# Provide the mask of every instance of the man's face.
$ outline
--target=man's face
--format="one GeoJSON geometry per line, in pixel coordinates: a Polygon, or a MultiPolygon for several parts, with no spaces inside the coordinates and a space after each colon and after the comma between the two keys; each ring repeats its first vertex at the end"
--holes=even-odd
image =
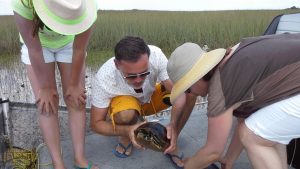
{"type": "Polygon", "coordinates": [[[150,73],[149,70],[149,58],[147,54],[143,54],[141,58],[136,62],[131,62],[120,60],[122,61],[115,61],[117,69],[119,70],[127,83],[135,89],[141,89],[145,80],[150,73]]]}

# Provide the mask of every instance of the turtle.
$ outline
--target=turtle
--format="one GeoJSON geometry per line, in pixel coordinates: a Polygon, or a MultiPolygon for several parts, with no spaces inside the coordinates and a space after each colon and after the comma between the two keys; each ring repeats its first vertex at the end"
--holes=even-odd
{"type": "Polygon", "coordinates": [[[137,128],[134,132],[137,143],[146,148],[148,148],[152,150],[160,152],[164,152],[166,148],[168,148],[170,144],[170,141],[167,137],[167,131],[165,127],[161,124],[157,122],[145,122],[147,123],[143,124],[137,128]]]}

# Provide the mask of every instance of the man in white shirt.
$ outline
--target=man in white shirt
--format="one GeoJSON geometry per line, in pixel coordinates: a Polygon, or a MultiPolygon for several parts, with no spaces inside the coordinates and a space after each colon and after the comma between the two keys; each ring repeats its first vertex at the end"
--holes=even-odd
{"type": "MultiPolygon", "coordinates": [[[[134,130],[141,124],[138,119],[143,116],[154,114],[169,107],[169,94],[172,88],[172,83],[168,76],[166,68],[168,60],[160,48],[151,45],[147,45],[144,40],[138,37],[132,37],[128,36],[119,41],[115,47],[115,56],[104,63],[97,73],[94,80],[92,95],[91,124],[93,130],[97,133],[108,136],[119,136],[119,143],[113,152],[117,157],[124,158],[128,157],[131,153],[132,149],[132,144],[138,148],[142,147],[135,142],[134,135],[134,130]],[[107,120],[108,115],[112,121],[107,120]]],[[[180,132],[190,115],[196,100],[196,96],[186,93],[186,99],[188,100],[185,105],[180,102],[174,103],[171,112],[171,118],[170,122],[167,126],[168,138],[171,139],[171,144],[165,152],[176,166],[184,166],[179,159],[179,157],[175,139],[180,132]],[[180,119],[178,123],[174,123],[174,118],[180,119]],[[177,111],[183,107],[182,113],[177,111]]]]}

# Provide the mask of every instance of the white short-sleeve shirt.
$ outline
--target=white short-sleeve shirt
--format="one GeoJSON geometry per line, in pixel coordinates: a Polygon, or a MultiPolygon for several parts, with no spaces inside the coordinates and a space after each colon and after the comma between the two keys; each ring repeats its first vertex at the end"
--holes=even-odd
{"type": "Polygon", "coordinates": [[[111,99],[117,96],[124,95],[130,95],[135,97],[142,103],[149,103],[153,92],[155,88],[156,83],[169,79],[166,68],[168,60],[164,54],[161,49],[155,46],[149,45],[150,50],[149,63],[149,68],[150,74],[146,78],[142,88],[143,88],[143,93],[136,93],[132,87],[128,85],[120,72],[116,67],[114,61],[115,57],[113,57],[104,63],[100,68],[95,76],[93,83],[92,90],[92,105],[99,108],[106,108],[109,106],[111,99]]]}

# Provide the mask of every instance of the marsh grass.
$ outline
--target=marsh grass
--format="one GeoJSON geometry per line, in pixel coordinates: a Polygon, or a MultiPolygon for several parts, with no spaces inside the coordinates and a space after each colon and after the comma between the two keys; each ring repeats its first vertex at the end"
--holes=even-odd
{"type": "MultiPolygon", "coordinates": [[[[92,66],[96,64],[97,68],[100,65],[113,55],[113,49],[116,43],[123,37],[128,35],[139,36],[145,39],[146,42],[161,47],[167,56],[178,46],[183,43],[188,41],[197,43],[202,46],[207,45],[212,49],[221,47],[226,48],[235,44],[243,37],[257,36],[262,35],[265,30],[273,18],[278,14],[300,12],[300,9],[294,10],[270,10],[228,11],[212,11],[188,12],[145,11],[136,10],[126,11],[99,11],[97,20],[95,24],[93,35],[90,41],[89,48],[89,54],[87,60],[88,65],[92,66]]],[[[19,52],[19,48],[18,33],[15,26],[14,21],[12,16],[2,16],[0,19],[0,62],[6,62],[10,59],[3,59],[2,55],[8,55],[17,56],[19,52]]]]}

